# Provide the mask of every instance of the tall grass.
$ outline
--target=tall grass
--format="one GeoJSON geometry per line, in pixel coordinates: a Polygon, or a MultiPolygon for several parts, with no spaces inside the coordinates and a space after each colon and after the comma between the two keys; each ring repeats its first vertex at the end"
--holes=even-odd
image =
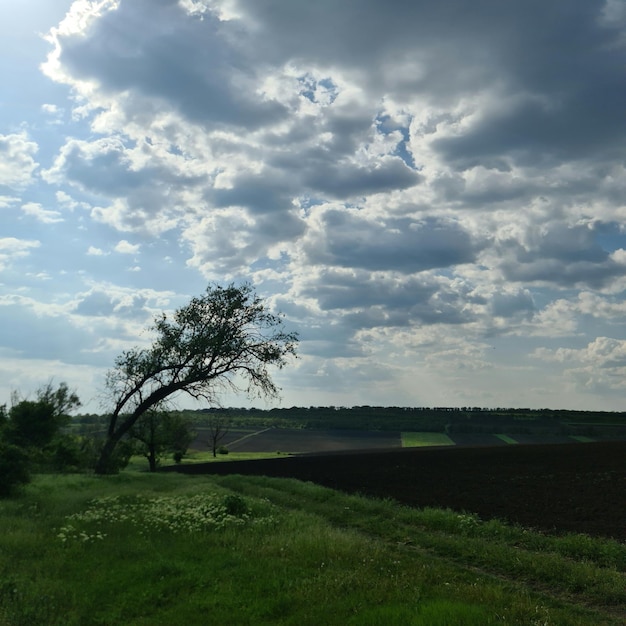
{"type": "Polygon", "coordinates": [[[170,474],[125,473],[115,477],[63,476],[38,477],[19,499],[0,502],[0,624],[38,626],[245,624],[463,625],[512,624],[618,624],[626,603],[624,597],[625,545],[578,536],[555,538],[449,511],[408,509],[393,503],[352,496],[294,480],[234,476],[198,477],[170,474]]]}

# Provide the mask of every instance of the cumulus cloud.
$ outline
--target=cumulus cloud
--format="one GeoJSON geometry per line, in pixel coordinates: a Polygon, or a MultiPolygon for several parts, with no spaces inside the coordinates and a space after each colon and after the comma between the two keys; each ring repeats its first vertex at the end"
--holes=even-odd
{"type": "Polygon", "coordinates": [[[38,144],[31,140],[25,132],[6,135],[0,135],[0,193],[23,189],[33,182],[33,175],[38,166],[35,156],[38,150],[38,144]]]}
{"type": "Polygon", "coordinates": [[[483,242],[476,241],[457,221],[432,217],[416,220],[405,218],[388,218],[384,220],[368,219],[357,211],[331,207],[319,208],[309,222],[309,229],[303,243],[307,263],[324,264],[373,270],[394,270],[409,273],[473,262],[483,242]]]}
{"type": "Polygon", "coordinates": [[[33,240],[22,240],[11,237],[0,238],[0,269],[6,269],[14,260],[28,256],[31,250],[37,248],[41,245],[39,241],[33,240]]]}
{"type": "Polygon", "coordinates": [[[614,391],[623,392],[626,387],[626,340],[606,337],[598,337],[581,349],[565,348],[560,348],[553,350],[542,348],[535,351],[533,356],[543,361],[550,361],[565,365],[565,375],[571,378],[579,388],[587,392],[596,393],[606,391],[614,391]]]}
{"type": "Polygon", "coordinates": [[[88,250],[87,251],[87,255],[92,256],[105,256],[108,254],[100,248],[92,246],[89,246],[88,250]]]}
{"type": "Polygon", "coordinates": [[[33,217],[39,221],[46,224],[58,223],[63,221],[63,219],[60,212],[52,209],[45,209],[40,203],[30,202],[23,205],[21,208],[25,215],[33,217]]]}
{"type": "Polygon", "coordinates": [[[117,252],[123,254],[136,254],[140,249],[140,244],[132,244],[126,240],[122,240],[117,243],[114,249],[117,252]]]}

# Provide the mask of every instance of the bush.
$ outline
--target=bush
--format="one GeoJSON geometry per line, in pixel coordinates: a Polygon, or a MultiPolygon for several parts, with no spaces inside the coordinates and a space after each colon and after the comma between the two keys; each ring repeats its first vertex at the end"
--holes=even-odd
{"type": "Polygon", "coordinates": [[[0,442],[0,497],[5,497],[10,496],[17,492],[22,486],[30,482],[29,461],[27,453],[19,447],[6,442],[0,442]]]}
{"type": "MultiPolygon", "coordinates": [[[[107,460],[106,474],[117,474],[127,466],[131,458],[135,452],[133,441],[126,439],[119,442],[114,451],[107,460]]],[[[100,452],[105,442],[101,440],[96,440],[94,443],[95,454],[92,458],[96,460],[92,468],[96,465],[100,456],[100,452]]]]}
{"type": "Polygon", "coordinates": [[[229,451],[227,447],[225,446],[221,446],[217,449],[217,453],[220,454],[225,455],[229,454],[229,451]]]}
{"type": "Polygon", "coordinates": [[[63,472],[72,471],[83,471],[93,469],[97,457],[98,449],[96,440],[92,437],[87,436],[63,435],[54,440],[50,452],[52,467],[55,471],[63,472]]]}

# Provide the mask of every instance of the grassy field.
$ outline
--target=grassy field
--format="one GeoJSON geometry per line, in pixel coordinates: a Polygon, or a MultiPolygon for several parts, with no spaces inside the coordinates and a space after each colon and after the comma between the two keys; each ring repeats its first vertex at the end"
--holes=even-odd
{"type": "Polygon", "coordinates": [[[233,476],[191,476],[126,471],[118,476],[99,478],[91,476],[38,476],[18,499],[0,501],[0,622],[1,626],[179,625],[209,624],[378,625],[444,625],[533,624],[576,625],[623,624],[626,613],[626,545],[579,535],[552,537],[495,522],[483,522],[473,515],[432,509],[408,509],[392,502],[353,496],[291,479],[233,476]]]}
{"type": "MultiPolygon", "coordinates": [[[[195,463],[219,462],[236,461],[253,460],[286,457],[291,455],[286,453],[276,452],[230,452],[227,454],[218,454],[214,457],[211,451],[205,451],[189,450],[182,461],[186,464],[195,463]]],[[[146,458],[139,456],[132,456],[126,470],[133,471],[148,471],[148,462],[146,458]]],[[[167,466],[175,464],[171,456],[162,458],[159,462],[159,467],[167,466]]]]}
{"type": "Polygon", "coordinates": [[[401,432],[402,447],[418,447],[429,446],[456,445],[445,433],[429,432],[401,432]]]}

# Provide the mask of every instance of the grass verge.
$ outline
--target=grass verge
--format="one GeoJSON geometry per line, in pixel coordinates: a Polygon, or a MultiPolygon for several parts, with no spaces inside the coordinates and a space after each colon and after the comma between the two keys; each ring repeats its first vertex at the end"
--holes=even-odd
{"type": "Polygon", "coordinates": [[[235,476],[193,477],[181,475],[127,472],[115,477],[67,476],[39,476],[18,499],[0,501],[0,622],[3,626],[104,625],[285,624],[432,625],[543,624],[568,625],[624,623],[626,546],[607,540],[595,540],[584,536],[550,537],[496,522],[483,522],[472,515],[431,509],[413,510],[390,502],[351,496],[297,480],[235,476]]]}

